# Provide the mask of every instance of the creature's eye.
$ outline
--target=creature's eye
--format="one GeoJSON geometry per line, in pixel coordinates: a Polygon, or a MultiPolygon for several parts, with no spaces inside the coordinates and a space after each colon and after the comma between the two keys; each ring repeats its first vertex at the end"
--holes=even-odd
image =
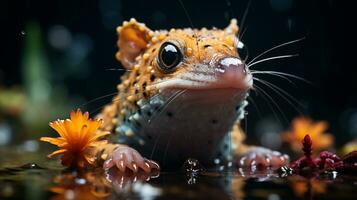
{"type": "Polygon", "coordinates": [[[176,66],[182,61],[183,57],[183,56],[179,48],[174,44],[170,42],[164,42],[160,48],[158,56],[158,66],[164,73],[168,73],[175,69],[176,66]]]}
{"type": "Polygon", "coordinates": [[[237,50],[240,58],[245,61],[247,60],[248,56],[248,50],[246,46],[245,46],[243,42],[239,41],[237,46],[237,50]]]}

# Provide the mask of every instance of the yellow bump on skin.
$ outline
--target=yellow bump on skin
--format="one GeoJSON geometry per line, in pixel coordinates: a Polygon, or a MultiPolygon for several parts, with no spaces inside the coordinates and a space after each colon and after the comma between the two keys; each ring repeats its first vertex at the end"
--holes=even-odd
{"type": "Polygon", "coordinates": [[[117,86],[117,89],[120,91],[124,90],[124,86],[121,84],[117,86]]]}
{"type": "Polygon", "coordinates": [[[120,112],[121,115],[125,115],[126,114],[126,110],[124,109],[123,108],[120,112]]]}
{"type": "Polygon", "coordinates": [[[108,154],[104,153],[101,155],[101,159],[103,160],[107,160],[108,156],[108,154]]]}
{"type": "Polygon", "coordinates": [[[131,18],[130,20],[130,24],[131,22],[132,24],[137,22],[135,18],[131,18]]]}
{"type": "Polygon", "coordinates": [[[129,22],[125,21],[123,23],[123,27],[130,25],[129,24],[129,22]]]}
{"type": "Polygon", "coordinates": [[[134,135],[134,133],[131,129],[127,129],[129,130],[126,130],[124,134],[128,137],[130,137],[134,135]]]}
{"type": "Polygon", "coordinates": [[[113,118],[112,121],[113,124],[117,124],[118,120],[117,118],[113,118]]]}
{"type": "Polygon", "coordinates": [[[135,99],[134,95],[131,95],[126,98],[128,100],[126,101],[133,102],[135,101],[135,99]]]}
{"type": "Polygon", "coordinates": [[[151,64],[153,67],[156,63],[154,58],[151,63],[151,64]]]}
{"type": "Polygon", "coordinates": [[[165,39],[165,34],[162,33],[160,34],[158,39],[161,41],[164,39],[165,39]]]}
{"type": "Polygon", "coordinates": [[[225,41],[229,43],[231,43],[231,37],[229,36],[225,36],[225,41]]]}
{"type": "Polygon", "coordinates": [[[136,71],[139,70],[140,66],[139,64],[135,64],[133,69],[136,71]]]}
{"type": "Polygon", "coordinates": [[[137,56],[135,59],[137,61],[139,61],[141,58],[141,56],[137,56]]]}
{"type": "Polygon", "coordinates": [[[144,25],[139,26],[139,30],[142,32],[144,32],[146,28],[147,27],[143,24],[144,25]]]}
{"type": "Polygon", "coordinates": [[[144,53],[143,55],[143,59],[146,60],[150,57],[150,54],[148,53],[144,53]]]}
{"type": "Polygon", "coordinates": [[[151,74],[155,74],[155,70],[151,70],[151,74]]]}
{"type": "Polygon", "coordinates": [[[192,48],[187,48],[187,52],[188,56],[191,56],[192,54],[192,50],[193,52],[192,48]]]}
{"type": "Polygon", "coordinates": [[[149,66],[146,68],[146,72],[149,73],[151,72],[152,68],[152,66],[149,66]]]}
{"type": "Polygon", "coordinates": [[[146,86],[146,91],[150,91],[151,90],[151,86],[146,86]]]}
{"type": "Polygon", "coordinates": [[[115,55],[116,59],[119,60],[120,60],[120,52],[117,52],[115,55]]]}
{"type": "Polygon", "coordinates": [[[126,86],[129,85],[130,81],[131,80],[126,80],[122,83],[126,86]]]}
{"type": "Polygon", "coordinates": [[[171,33],[177,31],[173,28],[171,28],[169,32],[171,33]]]}
{"type": "Polygon", "coordinates": [[[122,29],[121,25],[120,27],[119,25],[116,29],[117,33],[120,33],[122,29]]]}
{"type": "MultiPolygon", "coordinates": [[[[139,89],[141,87],[137,84],[135,84],[134,87],[135,89],[139,89]]],[[[139,77],[135,78],[138,80],[141,78],[139,77]]]]}
{"type": "Polygon", "coordinates": [[[153,31],[149,31],[148,33],[150,37],[153,37],[154,33],[153,31]]]}
{"type": "Polygon", "coordinates": [[[154,38],[153,36],[151,40],[152,42],[153,43],[159,42],[158,41],[158,39],[155,35],[154,38]]]}

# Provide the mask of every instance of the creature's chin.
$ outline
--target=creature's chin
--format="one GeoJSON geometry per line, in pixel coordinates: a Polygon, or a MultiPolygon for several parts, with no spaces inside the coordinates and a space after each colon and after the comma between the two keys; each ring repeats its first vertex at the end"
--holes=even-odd
{"type": "Polygon", "coordinates": [[[195,88],[180,88],[168,88],[163,91],[163,94],[168,97],[176,96],[175,98],[179,99],[182,101],[189,101],[191,105],[195,103],[213,105],[222,103],[227,104],[242,101],[246,96],[249,91],[249,89],[244,90],[236,88],[203,88],[199,89],[195,88]]]}

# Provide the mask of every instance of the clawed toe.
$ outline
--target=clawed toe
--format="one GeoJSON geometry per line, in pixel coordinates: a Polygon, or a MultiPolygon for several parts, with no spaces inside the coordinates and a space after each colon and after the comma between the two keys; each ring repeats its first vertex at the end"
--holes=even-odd
{"type": "Polygon", "coordinates": [[[238,163],[240,167],[246,168],[257,169],[255,168],[261,169],[272,168],[274,169],[282,166],[288,164],[289,160],[289,156],[285,154],[281,154],[281,153],[277,151],[273,151],[269,149],[258,147],[256,147],[251,150],[244,155],[240,158],[238,163]]]}
{"type": "Polygon", "coordinates": [[[159,165],[155,162],[154,161],[143,158],[137,151],[129,147],[120,147],[114,151],[111,157],[104,163],[103,168],[106,170],[115,167],[121,172],[123,172],[130,171],[134,173],[139,173],[137,172],[142,171],[146,173],[150,173],[153,170],[160,170],[160,169],[159,165]]]}

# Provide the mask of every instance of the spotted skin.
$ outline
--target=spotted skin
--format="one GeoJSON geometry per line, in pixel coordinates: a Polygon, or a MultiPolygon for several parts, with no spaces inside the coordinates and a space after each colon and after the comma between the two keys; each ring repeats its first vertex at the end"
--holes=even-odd
{"type": "Polygon", "coordinates": [[[244,108],[248,105],[246,99],[249,94],[249,90],[253,87],[251,74],[237,51],[238,40],[237,35],[239,31],[236,20],[232,19],[230,24],[224,29],[189,29],[191,28],[152,31],[143,24],[132,19],[117,28],[119,50],[115,56],[128,71],[121,78],[121,82],[117,87],[118,93],[113,99],[112,103],[106,106],[98,117],[103,119],[104,123],[101,129],[112,132],[111,141],[118,144],[118,148],[106,158],[104,168],[111,168],[116,167],[121,171],[130,170],[134,172],[141,170],[148,172],[152,169],[159,169],[157,162],[165,169],[181,167],[185,160],[190,157],[197,159],[206,166],[214,165],[214,160],[223,160],[235,163],[237,166],[248,167],[255,166],[276,167],[286,163],[287,158],[279,153],[260,147],[251,147],[243,144],[244,135],[240,128],[239,123],[245,114],[244,108]],[[182,60],[173,70],[165,71],[160,65],[161,48],[165,43],[169,43],[177,47],[182,55],[182,60]]]}

